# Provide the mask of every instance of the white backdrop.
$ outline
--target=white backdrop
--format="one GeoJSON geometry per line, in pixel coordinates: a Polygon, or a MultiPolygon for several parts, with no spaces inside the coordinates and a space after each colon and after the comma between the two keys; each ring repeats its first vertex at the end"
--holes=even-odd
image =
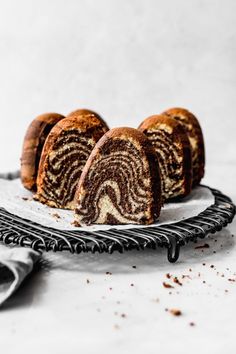
{"type": "Polygon", "coordinates": [[[109,123],[111,127],[128,125],[136,127],[143,118],[173,106],[182,106],[190,109],[199,117],[205,135],[208,167],[205,181],[211,182],[211,173],[218,173],[219,167],[226,162],[236,163],[235,129],[236,69],[236,2],[232,0],[180,0],[176,1],[144,0],[42,0],[38,1],[24,0],[0,0],[0,103],[1,111],[0,140],[1,144],[0,161],[1,170],[15,169],[18,164],[23,136],[28,124],[38,114],[49,111],[54,111],[65,114],[80,107],[86,107],[98,111],[109,123]]]}

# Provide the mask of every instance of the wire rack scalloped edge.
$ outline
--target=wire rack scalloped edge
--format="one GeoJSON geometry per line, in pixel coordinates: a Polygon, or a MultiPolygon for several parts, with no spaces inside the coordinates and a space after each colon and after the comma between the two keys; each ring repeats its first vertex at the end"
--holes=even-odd
{"type": "MultiPolygon", "coordinates": [[[[118,230],[114,229],[105,231],[96,231],[92,232],[82,231],[62,231],[45,227],[32,221],[21,218],[8,212],[4,209],[0,207],[0,241],[9,245],[17,245],[23,247],[30,247],[35,250],[40,251],[67,251],[77,254],[84,252],[100,253],[105,252],[112,253],[115,251],[122,252],[134,249],[141,250],[148,248],[155,249],[158,247],[165,247],[167,250],[167,257],[169,262],[175,262],[178,260],[181,246],[185,245],[190,241],[194,241],[205,238],[208,234],[218,232],[229,223],[231,223],[235,215],[236,208],[231,199],[219,191],[209,187],[215,198],[215,203],[198,215],[172,224],[142,228],[132,228],[124,230],[118,230]]],[[[18,174],[14,174],[0,175],[0,178],[14,179],[18,174]]]]}

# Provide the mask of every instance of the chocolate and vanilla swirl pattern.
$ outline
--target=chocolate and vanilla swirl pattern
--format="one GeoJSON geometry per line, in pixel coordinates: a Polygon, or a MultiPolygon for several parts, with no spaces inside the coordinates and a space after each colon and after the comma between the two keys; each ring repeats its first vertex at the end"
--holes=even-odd
{"type": "Polygon", "coordinates": [[[21,180],[24,187],[32,191],[36,191],[37,187],[36,183],[37,179],[38,169],[41,155],[45,141],[51,130],[57,123],[65,117],[62,115],[55,113],[47,113],[39,116],[34,119],[29,126],[25,135],[22,152],[21,161],[21,180]]]}
{"type": "Polygon", "coordinates": [[[198,120],[195,115],[194,115],[186,109],[182,108],[172,108],[162,113],[174,119],[182,124],[187,133],[190,142],[192,153],[192,158],[193,180],[193,187],[199,184],[204,175],[205,161],[205,155],[204,140],[203,135],[200,124],[198,120]]]}
{"type": "Polygon", "coordinates": [[[166,116],[157,115],[148,118],[140,125],[139,129],[144,132],[154,148],[158,158],[160,169],[162,188],[163,200],[169,200],[174,198],[186,196],[191,191],[192,177],[192,173],[191,152],[189,140],[185,131],[181,124],[171,118],[166,116]]]}
{"type": "Polygon", "coordinates": [[[148,138],[151,142],[158,156],[162,185],[162,190],[164,198],[167,199],[174,198],[184,193],[183,163],[182,147],[178,143],[173,141],[170,134],[163,130],[153,130],[146,133],[148,138]]]}
{"type": "Polygon", "coordinates": [[[85,120],[71,118],[65,118],[61,125],[55,127],[52,131],[45,145],[40,164],[39,176],[37,182],[38,191],[35,199],[50,206],[59,208],[74,209],[74,197],[79,178],[86,162],[91,152],[99,138],[103,135],[107,129],[105,126],[95,119],[95,127],[85,120]]]}
{"type": "Polygon", "coordinates": [[[97,224],[147,224],[153,222],[159,213],[161,198],[159,174],[155,153],[143,134],[141,134],[143,140],[140,142],[140,131],[136,136],[136,130],[129,128],[117,128],[107,133],[105,137],[100,140],[91,155],[86,165],[80,180],[78,190],[76,194],[76,206],[75,213],[77,222],[82,225],[97,224]],[[143,141],[147,144],[146,147],[142,145],[143,141]]]}

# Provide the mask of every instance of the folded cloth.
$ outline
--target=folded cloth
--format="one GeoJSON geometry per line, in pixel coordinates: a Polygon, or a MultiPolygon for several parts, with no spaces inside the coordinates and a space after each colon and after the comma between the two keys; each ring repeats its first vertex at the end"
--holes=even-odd
{"type": "Polygon", "coordinates": [[[0,174],[0,178],[2,179],[13,180],[19,177],[20,177],[20,172],[21,171],[17,170],[13,172],[1,173],[0,174]]]}
{"type": "Polygon", "coordinates": [[[35,251],[31,249],[17,247],[13,248],[9,248],[1,244],[0,249],[0,306],[17,290],[23,281],[26,277],[33,269],[34,265],[40,257],[40,253],[35,251]]]}

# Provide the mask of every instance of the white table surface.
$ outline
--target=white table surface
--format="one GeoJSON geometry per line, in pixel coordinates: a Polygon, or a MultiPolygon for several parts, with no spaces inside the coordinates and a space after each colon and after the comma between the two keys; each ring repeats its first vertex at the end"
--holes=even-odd
{"type": "MultiPolygon", "coordinates": [[[[181,0],[177,2],[153,0],[143,1],[117,1],[113,0],[87,1],[42,0],[36,3],[25,0],[13,2],[1,2],[0,23],[1,34],[0,97],[1,102],[0,131],[0,164],[2,171],[14,170],[18,166],[23,135],[28,124],[35,115],[47,111],[68,112],[79,107],[88,107],[97,110],[108,120],[111,127],[126,125],[136,127],[145,116],[160,112],[169,107],[179,105],[193,110],[199,118],[204,132],[207,156],[206,174],[203,183],[220,189],[236,202],[236,166],[235,119],[236,75],[235,68],[236,52],[235,37],[236,3],[232,0],[221,1],[181,0]]],[[[36,354],[73,353],[149,353],[232,354],[236,352],[236,282],[227,279],[236,280],[236,221],[228,227],[198,244],[210,244],[208,249],[194,249],[195,245],[190,244],[182,249],[179,261],[175,264],[168,263],[165,250],[92,255],[44,254],[44,267],[33,275],[9,301],[6,307],[0,311],[0,353],[36,354]],[[167,272],[178,277],[188,275],[181,286],[175,284],[173,289],[163,288],[163,281],[171,282],[166,277],[167,272]],[[177,318],[164,309],[180,309],[183,314],[177,318]]]]}

